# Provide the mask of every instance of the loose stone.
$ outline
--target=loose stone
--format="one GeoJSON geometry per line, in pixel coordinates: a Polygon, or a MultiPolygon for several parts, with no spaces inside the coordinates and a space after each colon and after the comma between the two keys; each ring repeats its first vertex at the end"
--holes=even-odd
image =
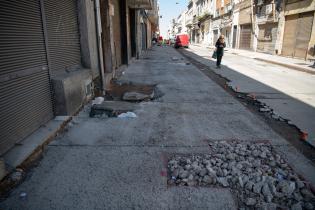
{"type": "Polygon", "coordinates": [[[256,203],[256,199],[252,198],[247,198],[245,202],[246,205],[249,206],[254,206],[256,203]]]}

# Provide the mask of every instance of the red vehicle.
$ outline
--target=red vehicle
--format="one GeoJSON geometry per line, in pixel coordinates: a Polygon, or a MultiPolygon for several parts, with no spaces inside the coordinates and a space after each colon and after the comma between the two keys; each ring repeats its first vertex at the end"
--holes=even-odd
{"type": "Polygon", "coordinates": [[[188,34],[180,34],[176,36],[175,44],[174,46],[175,48],[184,47],[188,48],[189,46],[189,38],[188,34]]]}

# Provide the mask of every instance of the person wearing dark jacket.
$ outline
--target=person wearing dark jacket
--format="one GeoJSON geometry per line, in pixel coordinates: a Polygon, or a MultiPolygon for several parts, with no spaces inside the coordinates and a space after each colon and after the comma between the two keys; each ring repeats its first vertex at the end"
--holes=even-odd
{"type": "Polygon", "coordinates": [[[224,49],[226,46],[224,35],[220,35],[219,39],[217,41],[215,46],[216,48],[217,57],[217,61],[216,64],[217,68],[220,68],[221,63],[224,52],[224,49]]]}

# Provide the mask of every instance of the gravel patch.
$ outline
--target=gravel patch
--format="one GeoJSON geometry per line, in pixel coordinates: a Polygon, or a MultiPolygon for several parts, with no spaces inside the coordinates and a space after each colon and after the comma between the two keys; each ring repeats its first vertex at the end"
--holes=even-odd
{"type": "Polygon", "coordinates": [[[298,176],[281,156],[275,152],[270,144],[266,142],[257,142],[259,143],[236,141],[217,141],[209,143],[210,148],[208,154],[199,154],[187,155],[179,154],[171,156],[168,162],[168,184],[171,186],[180,186],[219,187],[230,188],[237,198],[240,209],[314,209],[315,205],[315,196],[311,191],[309,185],[298,176]]]}

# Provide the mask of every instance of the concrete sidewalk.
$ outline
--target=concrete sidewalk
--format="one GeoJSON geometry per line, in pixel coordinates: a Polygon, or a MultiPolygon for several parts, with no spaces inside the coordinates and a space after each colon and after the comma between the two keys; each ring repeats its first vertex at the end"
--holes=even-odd
{"type": "MultiPolygon", "coordinates": [[[[299,59],[281,56],[268,54],[267,53],[257,52],[247,50],[228,48],[226,48],[225,51],[227,53],[245,57],[254,59],[268,63],[274,64],[289,68],[295,70],[304,72],[312,74],[315,74],[315,70],[314,61],[299,59]]],[[[201,48],[210,49],[214,49],[214,47],[210,47],[210,46],[206,47],[202,45],[196,44],[192,44],[192,46],[201,47],[201,48]]]]}
{"type": "Polygon", "coordinates": [[[89,118],[89,105],[78,115],[69,130],[49,145],[43,159],[38,167],[34,168],[23,183],[13,191],[7,199],[0,203],[0,209],[143,209],[211,209],[215,210],[238,209],[235,197],[229,188],[200,187],[168,187],[167,182],[167,156],[174,154],[203,154],[209,152],[208,141],[237,139],[252,142],[267,140],[273,145],[275,151],[282,155],[298,173],[304,176],[306,180],[315,186],[315,169],[311,162],[272,130],[268,125],[261,120],[214,82],[192,65],[187,65],[187,60],[171,47],[156,47],[149,51],[143,60],[138,60],[130,65],[118,82],[130,82],[144,84],[156,85],[161,97],[153,101],[139,103],[134,111],[138,118],[89,118]],[[22,192],[27,193],[27,197],[23,199],[19,198],[22,192]]]}

